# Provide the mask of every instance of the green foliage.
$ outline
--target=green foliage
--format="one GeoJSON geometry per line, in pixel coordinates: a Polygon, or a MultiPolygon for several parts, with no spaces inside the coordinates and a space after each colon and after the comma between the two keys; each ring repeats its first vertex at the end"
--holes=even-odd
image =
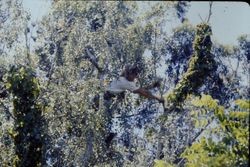
{"type": "Polygon", "coordinates": [[[193,99],[191,103],[195,106],[198,107],[206,107],[210,109],[215,109],[218,105],[217,101],[213,99],[212,98],[210,95],[205,95],[203,94],[201,98],[199,98],[193,99]]]}
{"type": "Polygon", "coordinates": [[[208,24],[204,23],[200,23],[202,24],[197,25],[195,39],[193,44],[194,52],[189,62],[188,70],[187,71],[183,76],[176,86],[173,91],[164,96],[166,97],[165,98],[168,103],[166,107],[173,106],[177,106],[181,104],[186,98],[188,94],[196,93],[194,92],[203,84],[205,79],[214,68],[215,66],[215,62],[210,52],[211,50],[212,43],[210,37],[212,33],[211,28],[208,24]]]}
{"type": "Polygon", "coordinates": [[[250,110],[250,100],[243,100],[239,99],[235,101],[235,104],[239,106],[241,109],[246,110],[250,110]]]}
{"type": "Polygon", "coordinates": [[[154,167],[175,167],[169,163],[166,162],[162,160],[154,160],[154,167]]]}
{"type": "MultiPolygon", "coordinates": [[[[187,22],[175,30],[166,41],[167,35],[164,31],[168,24],[172,3],[177,10],[179,16],[183,21],[187,2],[152,2],[112,1],[53,1],[50,12],[40,23],[23,26],[23,22],[27,19],[21,10],[21,0],[7,0],[0,4],[0,17],[3,22],[0,32],[0,53],[7,58],[0,57],[0,64],[7,66],[9,57],[17,54],[18,63],[27,62],[19,52],[29,50],[29,43],[31,48],[30,53],[35,49],[36,54],[29,54],[32,60],[38,59],[36,66],[38,81],[33,70],[28,67],[22,67],[12,68],[8,76],[8,81],[5,86],[12,94],[0,102],[0,147],[1,151],[0,162],[2,166],[11,166],[18,165],[23,162],[28,166],[39,166],[42,158],[44,163],[40,166],[48,166],[47,161],[56,166],[148,166],[154,162],[155,145],[163,145],[164,160],[155,160],[155,166],[170,166],[179,159],[179,155],[188,144],[196,130],[206,128],[214,117],[222,125],[210,131],[222,134],[219,142],[210,141],[204,138],[204,142],[194,144],[194,148],[199,155],[191,153],[187,156],[193,155],[192,161],[203,161],[198,165],[202,166],[206,163],[215,162],[227,166],[225,158],[236,155],[227,150],[229,145],[236,152],[242,150],[245,157],[247,143],[245,139],[248,132],[245,128],[248,124],[246,107],[249,102],[236,101],[237,112],[228,112],[209,96],[204,95],[201,99],[194,99],[191,112],[164,114],[160,116],[163,107],[153,100],[149,101],[127,92],[124,100],[115,99],[110,110],[115,119],[117,136],[112,142],[109,151],[106,147],[105,138],[110,131],[107,127],[111,118],[109,114],[105,113],[103,107],[93,109],[93,98],[99,95],[98,99],[100,104],[104,104],[103,97],[105,82],[110,81],[119,75],[125,64],[135,63],[140,66],[142,71],[139,81],[140,86],[148,85],[168,63],[173,63],[175,72],[172,76],[166,76],[161,93],[170,87],[168,81],[175,77],[179,79],[187,67],[186,63],[192,53],[188,70],[174,90],[165,96],[171,108],[185,110],[186,105],[181,106],[189,94],[195,94],[211,71],[215,71],[215,64],[210,53],[211,47],[211,27],[204,22],[196,27],[196,36],[192,46],[194,34],[194,28],[187,22]],[[19,39],[23,39],[18,33],[26,32],[27,41],[26,48],[16,47],[19,39]],[[167,63],[162,60],[170,54],[175,58],[167,63]],[[216,156],[211,159],[211,152],[216,152],[216,156]],[[159,123],[163,125],[160,129],[163,135],[159,134],[159,123]],[[86,52],[86,48],[90,48],[91,56],[86,52]],[[142,11],[138,13],[138,7],[143,7],[142,11]],[[171,47],[165,48],[166,43],[171,47]],[[35,44],[29,42],[33,39],[35,44]],[[12,100],[13,105],[9,104],[12,100]]],[[[241,47],[238,53],[248,53],[249,43],[244,36],[241,40],[241,47]]],[[[226,48],[219,47],[226,55],[232,52],[226,48]]],[[[192,164],[188,162],[189,165],[195,165],[199,162],[192,164]]],[[[152,90],[157,94],[159,90],[152,90]]]]}
{"type": "Polygon", "coordinates": [[[11,93],[15,94],[16,98],[16,99],[21,98],[25,98],[26,95],[29,95],[29,98],[27,98],[28,102],[34,102],[38,96],[40,91],[39,88],[38,84],[38,80],[35,78],[35,74],[32,69],[27,67],[23,67],[17,68],[13,66],[10,71],[9,74],[9,76],[7,76],[7,80],[6,87],[11,93]]]}
{"type": "Polygon", "coordinates": [[[42,124],[41,109],[40,105],[38,105],[36,101],[40,93],[38,81],[35,77],[35,75],[32,69],[28,67],[20,66],[22,67],[15,67],[13,66],[10,70],[7,76],[7,81],[6,86],[9,92],[13,94],[13,100],[15,121],[14,125],[14,129],[9,130],[9,134],[14,140],[15,147],[16,157],[13,162],[16,166],[23,166],[24,163],[29,166],[40,166],[42,159],[42,152],[41,154],[42,146],[42,124]]]}
{"type": "MultiPolygon", "coordinates": [[[[39,65],[46,74],[51,68],[51,73],[47,75],[49,82],[42,85],[42,95],[44,104],[48,104],[46,107],[46,119],[50,120],[49,130],[49,134],[53,141],[57,141],[59,134],[70,136],[69,139],[65,139],[68,143],[67,147],[60,147],[65,156],[74,159],[74,164],[78,164],[81,166],[92,166],[111,162],[116,163],[108,153],[105,143],[105,138],[109,133],[107,126],[110,120],[110,116],[101,107],[97,110],[93,108],[93,98],[98,96],[97,100],[103,105],[103,95],[105,82],[117,77],[125,64],[134,63],[141,65],[142,71],[147,68],[146,63],[142,56],[147,44],[143,37],[145,31],[150,31],[150,28],[146,30],[138,23],[134,22],[133,12],[136,12],[133,6],[136,3],[126,2],[114,2],[108,1],[103,3],[95,2],[82,2],[78,1],[74,2],[58,1],[53,4],[52,9],[52,15],[43,20],[43,27],[50,38],[42,39],[46,41],[37,52],[41,62],[39,65]],[[48,57],[60,57],[63,63],[59,64],[52,60],[56,68],[51,67],[48,57]],[[94,24],[95,19],[100,18],[105,20],[102,25],[94,24]],[[75,154],[71,154],[69,150],[75,150],[75,145],[80,145],[75,154]],[[85,51],[89,48],[91,55],[85,51]],[[86,155],[84,162],[81,156],[86,155]],[[77,137],[76,141],[70,139],[74,137],[77,137]],[[104,70],[101,72],[97,67],[104,70]],[[53,44],[57,46],[50,47],[53,44]]],[[[121,111],[124,113],[132,111],[135,106],[122,101],[113,103],[112,114],[121,111]]],[[[59,156],[55,154],[55,159],[60,159],[66,162],[64,155],[59,156]]],[[[51,143],[50,150],[58,149],[51,143]]],[[[71,166],[73,161],[67,161],[68,166],[71,166]]],[[[147,71],[141,73],[146,76],[147,71]]],[[[148,36],[145,38],[152,38],[148,36]]]]}
{"type": "Polygon", "coordinates": [[[23,33],[25,30],[27,21],[29,18],[26,12],[24,11],[21,0],[3,0],[5,1],[0,1],[0,20],[1,24],[0,33],[0,65],[2,66],[6,66],[10,64],[14,64],[15,63],[14,59],[17,58],[20,63],[21,58],[16,56],[17,53],[24,50],[22,47],[24,43],[23,42],[20,46],[20,38],[23,33]]]}
{"type": "MultiPolygon", "coordinates": [[[[217,101],[213,99],[208,95],[202,95],[201,99],[197,98],[192,101],[192,104],[199,109],[203,108],[209,111],[209,112],[213,112],[215,117],[218,121],[215,128],[208,130],[212,135],[210,136],[203,137],[197,142],[193,143],[191,147],[186,149],[182,155],[187,161],[186,165],[192,167],[208,165],[211,166],[229,166],[227,167],[236,166],[248,166],[249,160],[249,112],[245,105],[240,105],[242,111],[230,111],[230,110],[218,105],[217,101]],[[215,137],[216,135],[214,130],[219,131],[219,136],[215,137]]],[[[236,104],[245,104],[246,100],[239,100],[241,99],[235,101],[236,104]]]]}

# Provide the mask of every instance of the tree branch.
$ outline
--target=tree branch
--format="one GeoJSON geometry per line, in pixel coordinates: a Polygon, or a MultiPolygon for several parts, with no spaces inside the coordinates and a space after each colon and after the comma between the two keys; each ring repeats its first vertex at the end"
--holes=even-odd
{"type": "Polygon", "coordinates": [[[86,140],[86,145],[84,154],[82,154],[82,165],[84,166],[88,166],[89,164],[89,162],[93,154],[93,149],[94,145],[93,144],[94,134],[92,130],[90,130],[92,129],[88,130],[86,140]]]}
{"type": "Polygon", "coordinates": [[[26,28],[24,32],[25,38],[26,51],[27,57],[27,62],[28,60],[27,64],[30,65],[31,64],[30,51],[30,42],[28,42],[28,34],[30,31],[29,27],[27,25],[26,28]]]}
{"type": "Polygon", "coordinates": [[[212,14],[212,6],[213,2],[211,0],[209,3],[209,13],[208,17],[207,22],[208,23],[212,14]]]}
{"type": "MultiPolygon", "coordinates": [[[[196,135],[191,141],[191,142],[188,143],[187,147],[185,147],[183,151],[182,152],[187,148],[188,147],[192,145],[192,143],[196,141],[198,138],[207,128],[213,121],[213,119],[209,122],[208,122],[206,126],[199,131],[196,135]]],[[[183,163],[184,158],[183,158],[177,163],[179,167],[179,164],[181,166],[182,161],[183,163]]]]}
{"type": "Polygon", "coordinates": [[[199,16],[202,22],[204,22],[204,21],[199,13],[198,17],[199,16]]]}
{"type": "Polygon", "coordinates": [[[103,71],[104,70],[100,67],[99,66],[97,62],[97,60],[93,54],[91,53],[90,52],[88,48],[86,48],[86,51],[87,55],[82,58],[84,58],[90,61],[93,66],[98,70],[98,72],[102,73],[103,71]]]}

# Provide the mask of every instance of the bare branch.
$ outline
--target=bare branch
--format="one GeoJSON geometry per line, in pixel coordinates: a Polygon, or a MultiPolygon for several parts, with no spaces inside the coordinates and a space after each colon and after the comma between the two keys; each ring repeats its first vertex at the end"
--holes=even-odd
{"type": "Polygon", "coordinates": [[[82,155],[81,160],[82,158],[82,165],[84,166],[88,166],[89,164],[90,159],[93,154],[93,146],[94,148],[93,142],[94,134],[92,130],[90,128],[87,133],[86,141],[86,145],[85,149],[86,147],[85,151],[86,150],[82,155]]]}
{"type": "Polygon", "coordinates": [[[204,21],[199,13],[198,17],[199,16],[202,22],[204,22],[204,21]]]}
{"type": "Polygon", "coordinates": [[[208,17],[207,22],[208,23],[212,14],[212,6],[213,2],[211,0],[209,3],[209,13],[208,17]]]}
{"type": "Polygon", "coordinates": [[[30,51],[30,42],[28,40],[28,33],[30,33],[30,30],[28,26],[27,26],[24,32],[25,38],[26,51],[27,57],[27,64],[30,65],[31,64],[30,51]]]}

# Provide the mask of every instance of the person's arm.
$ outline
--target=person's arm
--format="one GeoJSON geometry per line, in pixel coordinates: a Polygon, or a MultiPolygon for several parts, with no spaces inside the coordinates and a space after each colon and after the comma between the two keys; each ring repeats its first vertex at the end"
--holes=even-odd
{"type": "Polygon", "coordinates": [[[155,99],[162,103],[164,102],[164,99],[158,96],[154,95],[149,91],[144,88],[141,88],[134,90],[133,93],[136,93],[147,98],[154,99],[155,99]]]}
{"type": "Polygon", "coordinates": [[[146,89],[141,87],[141,88],[136,86],[134,82],[130,82],[126,80],[123,79],[120,83],[119,85],[121,89],[128,90],[134,93],[136,93],[147,98],[154,99],[158,100],[159,102],[164,103],[164,99],[160,97],[154,95],[149,91],[146,89]]]}

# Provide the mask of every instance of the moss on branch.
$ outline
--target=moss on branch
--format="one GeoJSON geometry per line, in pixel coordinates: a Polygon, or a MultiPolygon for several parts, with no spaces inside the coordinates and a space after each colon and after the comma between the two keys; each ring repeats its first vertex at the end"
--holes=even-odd
{"type": "Polygon", "coordinates": [[[164,96],[165,99],[167,103],[165,104],[165,108],[173,109],[180,105],[186,98],[188,94],[196,93],[196,92],[199,88],[204,82],[207,76],[209,76],[211,72],[215,69],[216,69],[216,65],[212,55],[211,50],[212,44],[210,36],[212,35],[212,31],[210,26],[209,25],[205,23],[200,23],[202,24],[197,25],[195,38],[193,44],[194,52],[189,62],[188,69],[184,74],[183,77],[172,91],[164,96]]]}

